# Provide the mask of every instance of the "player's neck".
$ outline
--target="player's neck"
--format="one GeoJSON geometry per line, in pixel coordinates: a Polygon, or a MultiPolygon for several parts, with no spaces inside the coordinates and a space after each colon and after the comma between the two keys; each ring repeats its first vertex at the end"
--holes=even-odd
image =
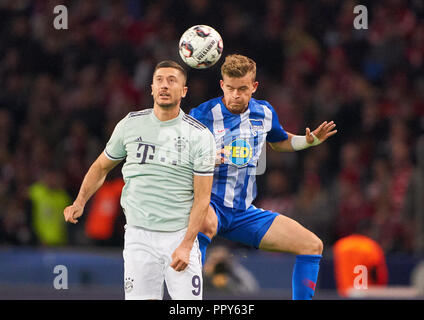
{"type": "Polygon", "coordinates": [[[166,121],[171,120],[179,116],[180,110],[180,105],[176,105],[171,107],[162,107],[156,104],[155,104],[153,109],[155,109],[153,111],[156,117],[161,121],[166,121]]]}

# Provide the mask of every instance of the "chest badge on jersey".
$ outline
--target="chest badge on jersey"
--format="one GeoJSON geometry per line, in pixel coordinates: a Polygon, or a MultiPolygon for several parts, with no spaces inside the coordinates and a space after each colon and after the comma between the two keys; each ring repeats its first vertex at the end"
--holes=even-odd
{"type": "Polygon", "coordinates": [[[187,143],[187,139],[186,139],[183,137],[177,137],[179,138],[174,138],[175,143],[174,145],[175,149],[179,152],[182,152],[186,147],[187,143]]]}
{"type": "Polygon", "coordinates": [[[264,127],[263,120],[259,119],[249,119],[249,123],[251,131],[253,135],[253,136],[257,136],[258,132],[263,131],[264,131],[264,127]]]}
{"type": "Polygon", "coordinates": [[[228,154],[227,158],[229,162],[237,166],[237,167],[241,167],[246,166],[249,162],[253,155],[253,150],[250,144],[246,140],[238,138],[232,141],[231,144],[224,147],[228,154]]]}

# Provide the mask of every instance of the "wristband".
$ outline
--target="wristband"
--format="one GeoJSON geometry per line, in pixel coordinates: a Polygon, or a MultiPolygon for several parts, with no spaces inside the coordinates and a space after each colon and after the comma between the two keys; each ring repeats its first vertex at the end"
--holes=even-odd
{"type": "Polygon", "coordinates": [[[310,134],[313,136],[314,140],[311,144],[307,143],[306,138],[306,136],[300,136],[296,135],[292,136],[291,143],[292,146],[295,151],[302,150],[310,147],[313,146],[319,145],[321,142],[313,133],[310,134]]]}

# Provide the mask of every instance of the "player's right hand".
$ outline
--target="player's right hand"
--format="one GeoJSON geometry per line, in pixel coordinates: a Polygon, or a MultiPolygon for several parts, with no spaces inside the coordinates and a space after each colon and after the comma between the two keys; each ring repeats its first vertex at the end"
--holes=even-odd
{"type": "Polygon", "coordinates": [[[69,206],[64,209],[64,217],[66,222],[69,222],[75,224],[79,221],[76,219],[78,218],[82,215],[84,208],[85,207],[75,203],[69,206]]]}
{"type": "Polygon", "coordinates": [[[172,260],[171,264],[170,262],[170,267],[179,272],[184,270],[188,265],[190,261],[190,254],[191,248],[180,244],[174,251],[171,256],[172,260]]]}
{"type": "Polygon", "coordinates": [[[319,142],[323,142],[328,138],[337,133],[337,130],[333,130],[336,126],[337,125],[333,122],[335,121],[329,121],[331,122],[324,121],[319,127],[312,132],[311,132],[309,128],[306,128],[306,137],[307,143],[311,144],[314,142],[314,138],[312,134],[312,133],[318,138],[319,142]]]}

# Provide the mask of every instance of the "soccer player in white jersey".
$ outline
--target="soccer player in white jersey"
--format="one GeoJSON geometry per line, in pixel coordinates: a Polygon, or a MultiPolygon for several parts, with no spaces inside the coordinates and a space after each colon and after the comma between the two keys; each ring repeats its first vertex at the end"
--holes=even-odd
{"type": "Polygon", "coordinates": [[[252,94],[256,91],[258,84],[256,80],[256,63],[251,59],[241,55],[228,55],[221,69],[222,78],[220,85],[223,91],[223,96],[208,101],[191,110],[190,114],[209,128],[214,135],[218,150],[222,148],[230,154],[224,158],[223,164],[215,168],[210,207],[199,237],[203,261],[205,257],[206,246],[210,243],[212,237],[217,234],[225,238],[268,251],[290,252],[297,256],[292,278],[292,299],[311,299],[314,294],[323,247],[322,241],[313,233],[292,219],[281,214],[254,207],[252,203],[256,196],[256,184],[255,175],[262,148],[267,141],[275,152],[292,152],[320,144],[337,132],[333,121],[323,123],[312,132],[307,128],[303,136],[293,134],[285,131],[281,125],[275,111],[269,102],[252,98],[252,94]]]}
{"type": "Polygon", "coordinates": [[[185,70],[174,61],[166,60],[156,66],[151,87],[154,104],[153,108],[130,113],[117,124],[104,150],[90,168],[85,176],[78,195],[73,204],[64,210],[65,221],[76,223],[83,212],[85,204],[103,183],[107,174],[121,161],[125,160],[122,170],[125,185],[122,191],[121,202],[126,218],[124,250],[123,250],[125,299],[163,299],[164,281],[172,299],[187,299],[198,300],[202,299],[202,285],[201,256],[198,244],[197,235],[208,211],[216,153],[215,141],[210,131],[202,124],[183,112],[180,107],[181,100],[187,93],[185,70]]]}

